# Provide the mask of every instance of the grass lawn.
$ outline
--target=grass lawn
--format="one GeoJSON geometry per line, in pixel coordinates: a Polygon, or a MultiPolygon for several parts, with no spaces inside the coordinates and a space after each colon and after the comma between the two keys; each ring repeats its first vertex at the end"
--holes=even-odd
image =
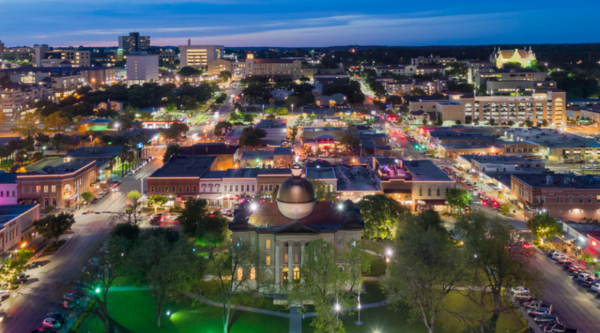
{"type": "Polygon", "coordinates": [[[377,277],[385,275],[387,267],[387,264],[381,259],[375,256],[368,254],[365,256],[369,259],[370,263],[370,269],[368,273],[363,272],[363,275],[366,276],[373,277],[377,277]]]}
{"type": "Polygon", "coordinates": [[[366,250],[369,250],[382,255],[385,253],[385,249],[393,245],[391,241],[377,241],[367,240],[363,239],[362,241],[363,245],[366,250]]]}
{"type": "MultiPolygon", "coordinates": [[[[120,325],[119,332],[125,333],[130,332],[158,333],[167,332],[171,333],[176,332],[222,332],[222,315],[221,308],[213,307],[202,304],[196,307],[191,307],[191,301],[186,298],[166,302],[165,311],[171,311],[171,317],[163,315],[161,322],[161,328],[156,328],[156,322],[154,302],[151,292],[145,291],[134,291],[130,292],[114,292],[109,295],[109,310],[111,317],[120,325]]],[[[235,333],[241,333],[288,332],[289,319],[239,311],[230,332],[235,333]]],[[[94,317],[89,317],[77,331],[83,333],[103,333],[104,329],[100,321],[94,317]]]]}
{"type": "MultiPolygon", "coordinates": [[[[396,311],[387,307],[377,307],[379,308],[366,309],[361,311],[361,320],[365,323],[361,326],[357,326],[353,323],[357,320],[357,313],[341,316],[346,332],[351,333],[365,332],[369,333],[376,332],[385,333],[392,332],[415,333],[428,332],[421,319],[409,323],[409,313],[408,309],[401,307],[396,311]]],[[[448,296],[446,306],[452,311],[470,314],[477,316],[482,313],[479,306],[473,303],[467,298],[457,293],[453,293],[448,296]]],[[[496,332],[519,332],[524,327],[518,314],[514,312],[508,312],[501,315],[496,327],[496,332]]],[[[462,332],[464,329],[464,325],[452,315],[444,315],[437,318],[436,322],[450,325],[445,330],[441,325],[437,326],[436,330],[442,332],[462,332]]],[[[361,302],[366,304],[375,301],[379,301],[377,296],[374,292],[369,298],[366,293],[361,296],[361,302]],[[369,299],[373,296],[374,300],[369,299]]],[[[310,326],[312,318],[303,320],[303,333],[312,333],[316,331],[310,326]]],[[[365,283],[367,290],[376,291],[378,288],[378,283],[368,282],[365,283]]],[[[385,297],[380,290],[380,297],[385,297]]]]}
{"type": "Polygon", "coordinates": [[[364,282],[366,293],[361,294],[361,303],[363,304],[374,303],[382,301],[386,299],[386,296],[383,292],[380,287],[380,283],[377,281],[367,281],[364,282]]]}

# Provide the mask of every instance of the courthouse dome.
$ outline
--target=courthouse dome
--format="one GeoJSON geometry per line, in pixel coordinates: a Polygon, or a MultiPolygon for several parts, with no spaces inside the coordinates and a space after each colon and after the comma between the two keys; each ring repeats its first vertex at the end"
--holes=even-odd
{"type": "Polygon", "coordinates": [[[311,183],[306,179],[301,177],[302,175],[302,168],[297,164],[292,167],[292,177],[286,180],[279,188],[276,200],[280,213],[290,219],[295,220],[301,219],[311,214],[315,207],[317,200],[315,189],[311,183]]]}

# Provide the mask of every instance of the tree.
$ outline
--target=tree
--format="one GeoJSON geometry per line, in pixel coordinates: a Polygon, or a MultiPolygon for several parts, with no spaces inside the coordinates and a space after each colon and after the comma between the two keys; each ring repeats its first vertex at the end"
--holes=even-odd
{"type": "Polygon", "coordinates": [[[49,215],[39,220],[33,221],[33,228],[41,235],[48,240],[55,240],[68,231],[75,222],[73,214],[65,213],[61,213],[57,215],[49,215]]]}
{"type": "Polygon", "coordinates": [[[128,192],[127,197],[128,200],[124,212],[119,212],[114,214],[111,218],[112,221],[116,223],[124,223],[133,225],[138,226],[145,218],[145,216],[140,209],[142,204],[139,199],[141,198],[141,194],[136,190],[131,190],[133,191],[128,192]]]}
{"type": "Polygon", "coordinates": [[[253,249],[250,244],[245,242],[235,243],[228,242],[217,246],[208,246],[205,251],[208,252],[209,266],[214,270],[214,276],[212,282],[217,292],[217,302],[221,303],[222,307],[222,314],[223,332],[228,333],[235,314],[239,306],[239,302],[233,303],[234,297],[241,297],[252,294],[259,289],[251,283],[251,263],[254,258],[253,253],[253,249]]]}
{"type": "Polygon", "coordinates": [[[65,135],[60,133],[56,133],[53,137],[52,140],[54,144],[55,146],[56,144],[56,149],[59,153],[62,144],[65,144],[69,142],[69,137],[65,135]]]}
{"type": "Polygon", "coordinates": [[[382,286],[389,297],[397,296],[396,303],[402,303],[408,306],[412,317],[421,319],[430,333],[433,333],[436,325],[436,320],[445,312],[444,301],[449,294],[456,291],[458,285],[467,275],[467,267],[464,253],[451,241],[438,216],[439,223],[434,224],[422,223],[430,221],[430,216],[437,213],[431,211],[415,216],[411,216],[405,219],[405,224],[395,238],[392,257],[382,286]]]}
{"type": "Polygon", "coordinates": [[[244,128],[241,134],[239,139],[239,143],[241,146],[254,147],[260,146],[262,142],[261,139],[267,136],[266,130],[261,129],[250,126],[245,128],[244,128]]]}
{"type": "Polygon", "coordinates": [[[401,216],[410,211],[408,208],[402,205],[397,201],[382,194],[364,196],[363,199],[357,204],[361,211],[361,216],[365,222],[365,227],[362,233],[363,237],[367,239],[393,239],[397,231],[397,221],[401,216]]]}
{"type": "Polygon", "coordinates": [[[233,126],[230,122],[224,121],[220,121],[215,125],[213,134],[216,136],[224,136],[233,126]]]}
{"type": "Polygon", "coordinates": [[[199,200],[192,198],[188,198],[185,204],[185,206],[177,220],[180,224],[182,226],[182,230],[185,235],[189,237],[195,237],[197,233],[200,220],[204,218],[207,214],[208,210],[207,209],[208,204],[207,204],[206,200],[199,200]]]}
{"type": "Polygon", "coordinates": [[[183,123],[173,123],[164,133],[165,137],[168,139],[172,140],[176,140],[187,133],[189,130],[189,126],[183,123]]]}
{"type": "Polygon", "coordinates": [[[531,231],[533,235],[539,239],[551,240],[553,236],[558,234],[562,232],[562,226],[554,217],[544,214],[538,214],[531,218],[527,222],[527,228],[531,231]]]}
{"type": "Polygon", "coordinates": [[[201,75],[202,74],[202,70],[194,68],[189,66],[184,66],[186,67],[182,67],[178,73],[180,75],[186,77],[197,75],[201,75]]]}
{"type": "Polygon", "coordinates": [[[446,194],[446,200],[449,206],[453,208],[463,208],[468,206],[472,201],[471,195],[468,191],[461,189],[453,188],[448,190],[446,194]]]}
{"type": "Polygon", "coordinates": [[[455,123],[457,125],[461,125],[461,121],[460,120],[456,120],[455,123]]]}
{"type": "Polygon", "coordinates": [[[332,201],[336,198],[336,194],[332,189],[329,184],[326,183],[322,181],[314,179],[307,179],[310,181],[314,188],[317,196],[317,200],[322,201],[332,201]]]}
{"type": "Polygon", "coordinates": [[[130,264],[129,255],[132,245],[130,241],[121,237],[116,237],[108,240],[105,250],[96,249],[93,264],[84,268],[78,280],[78,284],[90,299],[88,311],[99,318],[105,328],[105,332],[108,333],[113,331],[109,314],[108,303],[109,290],[113,286],[115,281],[125,275],[125,269],[130,264]]]}
{"type": "Polygon", "coordinates": [[[350,151],[352,151],[353,147],[357,147],[360,143],[360,139],[355,135],[351,133],[344,133],[341,138],[340,140],[340,144],[344,146],[350,151]]]}
{"type": "Polygon", "coordinates": [[[182,151],[182,147],[177,144],[169,144],[167,147],[163,156],[163,163],[166,163],[173,155],[180,154],[182,151]]]}
{"type": "Polygon", "coordinates": [[[158,208],[168,201],[168,199],[166,196],[158,195],[151,195],[148,200],[148,204],[149,206],[153,206],[155,209],[155,213],[156,213],[158,208]]]}
{"type": "Polygon", "coordinates": [[[527,119],[523,124],[523,126],[527,127],[531,127],[533,126],[533,122],[531,120],[527,119]]]}
{"type": "Polygon", "coordinates": [[[521,234],[512,227],[495,218],[490,220],[482,211],[460,216],[455,227],[455,235],[464,241],[464,250],[470,259],[470,265],[481,274],[474,274],[474,285],[483,285],[480,298],[472,299],[483,309],[487,308],[484,304],[487,297],[491,297],[493,302],[492,317],[484,326],[495,327],[500,314],[515,307],[511,304],[505,304],[502,294],[504,290],[516,285],[526,285],[532,288],[535,286],[540,287],[543,282],[542,273],[531,268],[529,261],[531,254],[520,245],[521,234]],[[484,276],[483,281],[478,280],[480,275],[484,276]]]}
{"type": "Polygon", "coordinates": [[[114,225],[110,233],[110,238],[122,237],[128,240],[133,244],[134,244],[138,237],[141,231],[138,225],[129,223],[119,223],[114,225]]]}
{"type": "Polygon", "coordinates": [[[23,118],[15,120],[20,134],[25,137],[29,136],[33,136],[38,131],[38,127],[37,122],[38,124],[40,117],[33,113],[27,113],[23,118]]]}
{"type": "Polygon", "coordinates": [[[218,76],[219,83],[220,82],[228,82],[232,77],[232,73],[228,71],[221,71],[218,76]]]}
{"type": "Polygon", "coordinates": [[[509,125],[507,126],[514,126],[515,123],[513,122],[515,121],[509,120],[507,124],[509,125]]]}
{"type": "Polygon", "coordinates": [[[422,89],[417,87],[413,87],[410,94],[413,96],[425,96],[428,94],[422,89]]]}
{"type": "Polygon", "coordinates": [[[175,292],[182,293],[188,291],[198,276],[202,276],[203,268],[202,261],[195,253],[191,244],[185,239],[179,239],[174,242],[169,240],[169,234],[160,232],[152,234],[143,234],[137,243],[132,254],[133,263],[132,267],[138,279],[138,283],[147,284],[151,286],[153,295],[155,300],[155,306],[157,321],[157,327],[161,327],[161,318],[163,311],[164,305],[168,297],[175,292]]]}
{"type": "Polygon", "coordinates": [[[81,194],[81,196],[84,200],[85,201],[89,203],[93,200],[94,196],[92,192],[85,192],[81,194]]]}
{"type": "Polygon", "coordinates": [[[545,119],[543,119],[542,122],[541,126],[546,127],[550,126],[549,125],[548,121],[545,119]]]}
{"type": "Polygon", "coordinates": [[[47,135],[43,133],[37,133],[35,136],[35,141],[43,145],[45,145],[49,143],[50,141],[50,137],[47,135]]]}
{"type": "Polygon", "coordinates": [[[248,114],[244,114],[243,121],[244,119],[244,122],[252,123],[254,120],[254,115],[252,114],[246,113],[248,114]]]}
{"type": "Polygon", "coordinates": [[[62,114],[64,113],[59,111],[51,114],[46,118],[43,122],[45,128],[54,128],[58,131],[60,131],[62,127],[63,129],[70,124],[71,120],[67,117],[62,114]]]}
{"type": "Polygon", "coordinates": [[[338,305],[340,310],[350,305],[349,294],[344,293],[344,287],[350,282],[350,275],[345,271],[339,269],[336,260],[337,262],[333,244],[322,239],[318,239],[309,242],[304,251],[304,261],[301,266],[300,271],[300,277],[304,282],[293,285],[289,297],[289,301],[303,303],[309,300],[313,302],[316,314],[310,325],[318,332],[344,332],[342,321],[335,320],[337,313],[331,310],[334,303],[338,305]]]}
{"type": "Polygon", "coordinates": [[[522,69],[523,67],[521,63],[517,62],[507,62],[501,67],[504,69],[522,69]]]}

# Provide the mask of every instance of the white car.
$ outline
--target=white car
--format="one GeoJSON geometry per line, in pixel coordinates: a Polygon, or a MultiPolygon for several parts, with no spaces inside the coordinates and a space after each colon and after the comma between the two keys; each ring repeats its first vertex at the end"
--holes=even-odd
{"type": "Polygon", "coordinates": [[[511,288],[511,293],[513,294],[530,293],[530,292],[529,288],[522,286],[519,286],[511,288]]]}
{"type": "Polygon", "coordinates": [[[0,290],[0,299],[4,300],[5,299],[9,297],[10,295],[10,290],[5,289],[1,289],[3,290],[0,290]]]}
{"type": "Polygon", "coordinates": [[[600,282],[597,282],[593,284],[592,285],[590,289],[593,291],[598,292],[600,293],[600,282]]]}
{"type": "Polygon", "coordinates": [[[561,255],[563,256],[559,256],[557,259],[558,262],[562,263],[570,261],[572,261],[572,259],[565,255],[561,255]]]}
{"type": "Polygon", "coordinates": [[[565,255],[559,252],[554,252],[556,253],[552,254],[551,258],[554,260],[557,260],[560,256],[564,256],[565,255]]]}
{"type": "Polygon", "coordinates": [[[56,319],[52,318],[45,318],[43,321],[43,326],[48,327],[56,328],[57,329],[61,327],[61,324],[56,319]]]}
{"type": "Polygon", "coordinates": [[[582,272],[578,274],[577,278],[579,281],[583,281],[584,280],[588,277],[592,275],[591,274],[590,272],[582,272]]]}
{"type": "Polygon", "coordinates": [[[529,316],[534,317],[540,316],[546,314],[550,314],[551,312],[550,308],[540,307],[539,308],[533,309],[528,309],[527,311],[529,316]]]}

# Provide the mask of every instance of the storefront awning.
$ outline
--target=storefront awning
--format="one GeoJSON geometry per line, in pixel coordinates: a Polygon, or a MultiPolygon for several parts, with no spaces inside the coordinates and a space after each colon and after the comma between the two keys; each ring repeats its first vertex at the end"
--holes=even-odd
{"type": "Polygon", "coordinates": [[[442,199],[428,199],[426,200],[418,200],[418,204],[423,204],[436,206],[437,205],[446,205],[446,200],[442,199]]]}

